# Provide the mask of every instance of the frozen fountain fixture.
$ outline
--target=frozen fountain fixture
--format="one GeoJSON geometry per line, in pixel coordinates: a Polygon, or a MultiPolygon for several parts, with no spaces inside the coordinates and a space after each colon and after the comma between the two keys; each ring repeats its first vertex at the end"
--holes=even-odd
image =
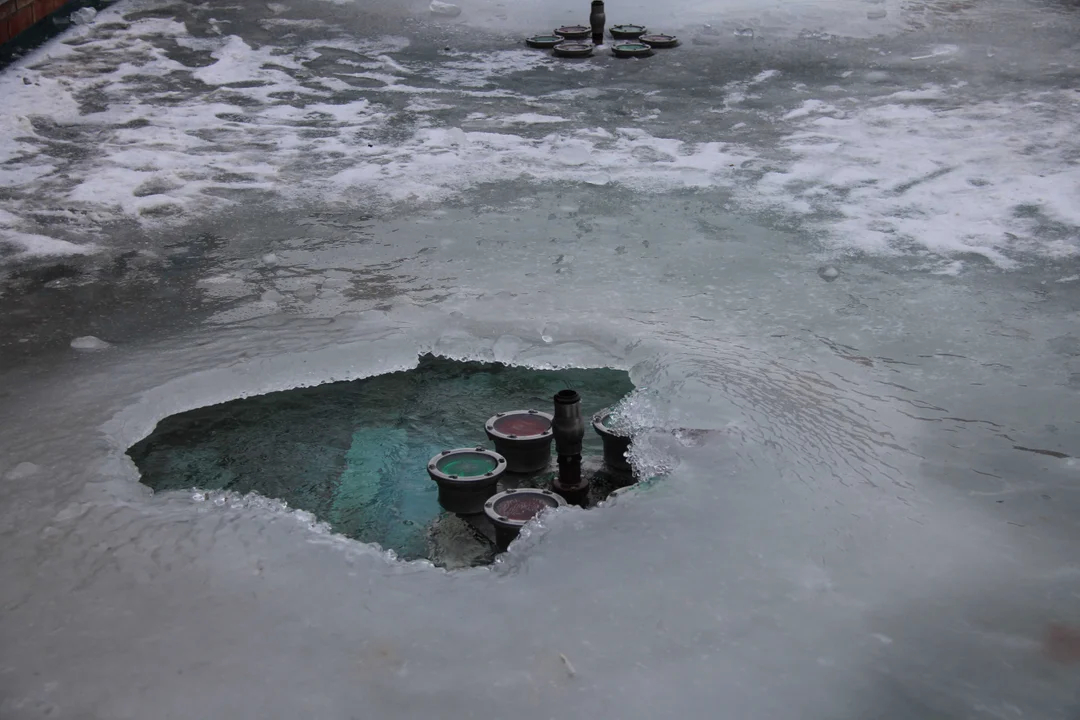
{"type": "Polygon", "coordinates": [[[552,484],[553,490],[571,504],[584,506],[587,500],[589,488],[588,481],[583,479],[581,471],[581,457],[585,426],[581,415],[579,394],[575,390],[567,389],[554,394],[554,417],[552,423],[558,463],[558,476],[552,484]]]}
{"type": "Polygon", "coordinates": [[[529,473],[546,469],[550,463],[551,446],[553,438],[552,415],[534,410],[518,410],[499,413],[487,420],[485,428],[488,437],[494,444],[497,452],[506,459],[508,471],[514,473],[529,473]]]}
{"type": "Polygon", "coordinates": [[[592,0],[590,16],[590,23],[592,31],[592,40],[595,45],[601,45],[603,41],[606,19],[604,0],[592,0]]]}
{"type": "Polygon", "coordinates": [[[608,408],[594,415],[592,422],[593,429],[600,437],[603,443],[603,451],[604,461],[611,469],[626,472],[632,471],[632,467],[626,457],[631,444],[631,437],[620,432],[611,427],[612,414],[608,408]]]}
{"type": "MultiPolygon", "coordinates": [[[[552,50],[554,56],[566,58],[587,58],[592,56],[594,47],[603,45],[607,18],[604,0],[592,0],[588,25],[566,25],[556,28],[552,34],[544,34],[527,37],[525,41],[529,47],[552,50]]],[[[620,58],[643,58],[651,56],[655,48],[673,48],[679,45],[677,36],[660,33],[650,33],[646,26],[635,24],[616,24],[607,29],[613,40],[611,48],[614,55],[620,58]]]]}
{"type": "MultiPolygon", "coordinates": [[[[613,426],[611,406],[591,416],[592,425],[603,445],[604,471],[593,459],[583,470],[586,424],[582,414],[581,395],[574,389],[564,389],[554,393],[552,414],[530,409],[498,412],[485,421],[485,432],[495,446],[495,452],[479,447],[444,451],[429,460],[428,475],[439,485],[438,501],[444,510],[456,515],[469,526],[477,538],[482,537],[503,552],[518,535],[523,526],[541,511],[572,504],[582,507],[608,496],[614,487],[634,483],[631,466],[626,457],[632,439],[628,433],[613,426]],[[557,453],[557,473],[550,473],[552,443],[557,453]]],[[[587,446],[596,448],[592,438],[587,446]]]]}
{"type": "Polygon", "coordinates": [[[428,462],[428,474],[439,487],[438,501],[443,508],[458,515],[474,515],[484,512],[484,503],[496,493],[498,480],[507,467],[507,460],[499,454],[480,447],[442,451],[428,462]]]}
{"type": "Polygon", "coordinates": [[[542,511],[567,505],[564,499],[549,490],[523,488],[507,490],[492,497],[484,505],[484,512],[495,529],[495,543],[500,551],[505,551],[509,545],[519,534],[522,527],[530,520],[542,511]]]}
{"type": "Polygon", "coordinates": [[[591,33],[591,27],[580,25],[566,25],[555,29],[554,34],[560,36],[566,40],[573,40],[578,41],[588,39],[591,33]]]}
{"type": "Polygon", "coordinates": [[[640,25],[627,24],[613,25],[610,30],[612,37],[617,40],[636,40],[647,33],[648,29],[644,26],[640,25]]]}

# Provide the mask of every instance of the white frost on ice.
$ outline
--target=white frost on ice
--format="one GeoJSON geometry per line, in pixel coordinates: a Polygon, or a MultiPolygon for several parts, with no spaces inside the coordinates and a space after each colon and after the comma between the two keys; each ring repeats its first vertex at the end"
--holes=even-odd
{"type": "Polygon", "coordinates": [[[42,235],[18,232],[11,230],[0,230],[0,247],[6,246],[15,250],[11,257],[22,260],[39,257],[51,257],[81,255],[91,254],[98,251],[98,246],[91,244],[80,245],[71,242],[42,235]]]}
{"type": "Polygon", "coordinates": [[[797,108],[788,112],[781,117],[785,120],[791,120],[806,117],[815,114],[835,113],[838,109],[833,106],[820,100],[812,99],[805,101],[797,108]]]}
{"type": "Polygon", "coordinates": [[[1001,267],[1013,266],[1008,250],[1033,251],[1052,257],[1075,256],[1080,250],[1080,232],[1065,238],[1045,238],[1036,233],[1040,216],[1072,228],[1080,228],[1080,169],[1061,158],[1079,150],[1073,118],[1080,106],[1077,94],[1067,91],[1028,94],[999,100],[939,107],[892,102],[856,108],[841,116],[803,118],[800,128],[780,144],[795,157],[786,168],[766,174],[754,187],[748,202],[771,203],[795,213],[805,213],[807,203],[824,218],[816,223],[830,245],[878,254],[896,254],[919,248],[946,256],[958,253],[978,254],[1001,267]]]}
{"type": "MultiPolygon", "coordinates": [[[[724,86],[721,113],[755,113],[765,128],[786,133],[757,146],[754,132],[739,132],[739,145],[720,127],[706,141],[684,142],[676,126],[664,137],[641,129],[661,116],[636,111],[598,128],[581,127],[581,112],[547,113],[540,100],[591,98],[604,90],[585,87],[533,97],[505,85],[516,73],[593,71],[597,65],[557,63],[543,53],[517,49],[449,53],[430,63],[394,57],[409,45],[405,38],[330,38],[289,49],[254,47],[237,36],[195,38],[177,21],[148,18],[134,21],[126,33],[95,35],[102,22],[86,29],[86,46],[97,59],[124,52],[132,58],[106,74],[79,72],[85,58],[64,45],[37,51],[0,77],[0,186],[16,187],[27,197],[63,174],[58,212],[67,202],[95,219],[129,217],[149,226],[173,223],[244,202],[246,197],[274,197],[277,202],[342,201],[361,195],[370,204],[441,201],[480,184],[514,180],[622,185],[642,192],[725,186],[751,211],[788,212],[833,248],[883,254],[980,255],[1001,267],[1011,267],[1019,250],[1061,258],[1077,254],[1076,236],[1036,232],[1044,220],[1065,228],[1080,227],[1077,169],[1065,159],[1079,150],[1072,127],[1079,100],[1072,90],[1035,91],[974,102],[952,96],[963,89],[927,83],[880,97],[843,97],[841,87],[778,112],[753,109],[765,84],[774,90],[783,73],[772,68],[724,86]],[[38,136],[55,127],[77,130],[86,126],[96,153],[72,162],[43,152],[38,136]],[[157,78],[188,72],[209,88],[180,102],[159,102],[157,78]],[[517,101],[517,107],[490,109],[463,124],[430,113],[454,110],[458,98],[517,101]],[[205,67],[185,67],[159,47],[161,37],[212,55],[215,62],[205,67]],[[422,116],[401,133],[394,108],[397,93],[409,94],[408,110],[422,116]],[[92,82],[106,108],[84,116],[77,98],[92,82]],[[341,62],[333,72],[311,73],[304,64],[331,51],[341,62]],[[767,154],[771,171],[762,176],[742,172],[767,154]],[[364,81],[364,95],[344,102],[334,94],[349,90],[364,81]],[[280,98],[296,94],[309,98],[300,106],[280,98]]],[[[88,251],[88,247],[35,235],[17,200],[4,201],[6,240],[24,255],[88,251]]],[[[755,129],[755,123],[738,122],[731,129],[755,129]]],[[[943,56],[956,50],[942,45],[933,51],[943,56]]],[[[110,7],[102,19],[121,17],[110,7]]]]}

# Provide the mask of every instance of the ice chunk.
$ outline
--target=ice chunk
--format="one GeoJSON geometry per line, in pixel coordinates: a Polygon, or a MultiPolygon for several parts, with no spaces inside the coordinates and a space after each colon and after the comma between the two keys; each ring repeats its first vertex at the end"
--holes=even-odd
{"type": "Polygon", "coordinates": [[[36,474],[40,471],[40,467],[34,463],[28,462],[21,462],[6,473],[5,477],[10,480],[17,480],[26,478],[36,474]]]}
{"type": "Polygon", "coordinates": [[[95,18],[97,14],[97,10],[90,7],[84,7],[71,13],[70,18],[73,23],[77,25],[85,25],[91,23],[95,18]]]}
{"type": "Polygon", "coordinates": [[[840,273],[834,266],[826,266],[819,268],[818,273],[820,277],[828,282],[831,282],[838,278],[840,273]]]}
{"type": "Polygon", "coordinates": [[[456,17],[461,14],[461,8],[455,4],[443,2],[439,0],[432,0],[429,8],[431,13],[438,16],[447,17],[456,17]]]}
{"type": "Polygon", "coordinates": [[[85,351],[97,351],[109,348],[111,344],[94,336],[82,336],[76,338],[71,341],[70,345],[73,349],[85,351]]]}
{"type": "Polygon", "coordinates": [[[749,38],[753,38],[755,35],[753,28],[745,27],[747,28],[738,28],[734,30],[734,34],[736,37],[749,38]]]}

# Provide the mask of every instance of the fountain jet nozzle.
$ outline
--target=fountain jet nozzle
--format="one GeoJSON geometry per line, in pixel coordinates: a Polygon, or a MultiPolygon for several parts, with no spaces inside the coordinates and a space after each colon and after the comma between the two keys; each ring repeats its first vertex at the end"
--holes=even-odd
{"type": "Polygon", "coordinates": [[[592,0],[590,16],[590,22],[592,33],[592,40],[595,45],[599,45],[603,44],[604,31],[606,22],[605,4],[603,0],[592,0]]]}
{"type": "Polygon", "coordinates": [[[552,427],[557,454],[561,456],[566,455],[580,455],[582,451],[582,445],[585,429],[584,421],[581,414],[579,394],[575,390],[568,389],[559,391],[554,397],[554,412],[552,422],[552,427]]]}
{"type": "Polygon", "coordinates": [[[589,485],[581,476],[581,457],[585,426],[580,407],[580,396],[575,390],[567,389],[558,392],[554,397],[554,409],[552,427],[556,449],[559,474],[553,485],[553,490],[570,503],[583,506],[587,500],[589,485]]]}

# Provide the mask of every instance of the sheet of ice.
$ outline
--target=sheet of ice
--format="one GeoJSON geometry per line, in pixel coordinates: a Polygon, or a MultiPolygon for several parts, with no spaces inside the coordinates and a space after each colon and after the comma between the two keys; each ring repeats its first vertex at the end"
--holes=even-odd
{"type": "MultiPolygon", "coordinates": [[[[915,85],[870,97],[830,85],[827,97],[806,97],[806,85],[772,67],[723,84],[719,99],[681,115],[665,115],[661,90],[647,91],[626,111],[624,91],[590,87],[532,94],[514,78],[539,72],[559,73],[561,84],[591,83],[587,78],[623,67],[602,62],[564,63],[525,48],[442,52],[438,58],[405,55],[410,42],[402,37],[332,38],[292,43],[286,51],[231,35],[192,37],[183,23],[155,18],[136,19],[125,31],[110,27],[122,14],[113,7],[73,47],[54,46],[34,54],[0,77],[0,88],[10,100],[0,112],[0,181],[26,199],[3,200],[5,211],[22,219],[11,228],[30,234],[44,234],[30,216],[46,197],[59,207],[136,220],[147,226],[175,225],[199,214],[272,198],[278,203],[363,198],[378,209],[445,200],[478,185],[524,178],[553,183],[613,184],[655,193],[680,188],[724,188],[737,195],[743,208],[791,215],[837,252],[938,255],[946,265],[972,252],[1003,268],[1014,267],[1026,252],[1059,259],[1076,253],[1078,176],[1066,158],[1076,151],[1070,122],[1078,96],[1068,89],[1003,94],[993,99],[974,99],[964,83],[915,85]],[[169,42],[209,55],[210,62],[189,67],[170,55],[169,42]],[[470,120],[454,110],[463,99],[498,104],[470,120]],[[713,128],[716,115],[745,118],[728,129],[694,130],[695,141],[679,139],[691,128],[713,128]],[[87,150],[66,154],[50,149],[58,142],[87,150]],[[109,72],[85,72],[85,56],[109,72]],[[102,106],[85,108],[89,87],[102,106]],[[331,57],[331,69],[310,70],[331,57]],[[195,85],[167,85],[186,76],[195,85]],[[766,96],[778,106],[762,110],[766,96]],[[411,97],[399,110],[401,93],[411,97]]],[[[940,44],[921,63],[964,55],[956,45],[940,44]]]]}
{"type": "MultiPolygon", "coordinates": [[[[510,245],[496,262],[483,247],[458,242],[430,262],[455,271],[462,293],[443,305],[397,301],[390,310],[325,320],[239,324],[95,359],[101,362],[60,383],[33,383],[0,409],[7,431],[0,440],[8,481],[0,516],[8,550],[0,558],[5,576],[32,580],[1,584],[4,712],[17,720],[45,707],[60,715],[91,707],[104,716],[213,717],[241,704],[252,717],[285,718],[307,711],[345,717],[360,704],[373,716],[649,717],[666,710],[684,717],[712,717],[719,702],[746,718],[776,718],[793,706],[805,718],[910,720],[915,706],[930,716],[994,717],[1010,707],[1045,718],[1064,701],[1065,686],[1039,680],[1037,617],[1068,589],[1071,553],[1049,543],[1045,531],[1006,525],[997,504],[978,505],[935,484],[918,469],[937,425],[910,416],[912,410],[944,422],[958,410],[941,394],[934,409],[883,386],[934,377],[933,367],[851,362],[809,334],[782,340],[744,332],[793,301],[762,300],[753,318],[732,317],[729,304],[711,308],[706,275],[666,281],[667,262],[633,262],[613,253],[575,257],[590,280],[567,293],[553,268],[543,284],[525,280],[538,264],[535,244],[510,245]],[[594,511],[566,510],[529,529],[496,569],[447,574],[421,564],[401,565],[372,548],[329,535],[311,516],[262,498],[141,493],[125,449],[167,414],[237,396],[407,367],[429,349],[453,357],[492,358],[541,366],[566,363],[627,367],[641,389],[629,412],[649,431],[634,448],[639,466],[672,469],[665,482],[594,511]],[[14,417],[42,418],[42,424],[11,422],[14,417]]],[[[949,441],[987,446],[1014,418],[1005,411],[984,431],[969,413],[949,441]]],[[[659,199],[634,211],[623,231],[672,220],[659,199]]],[[[1053,418],[1068,416],[1070,405],[1041,384],[1030,388],[1053,418]]],[[[1008,362],[1029,350],[1019,338],[996,338],[992,356],[1008,362]]],[[[349,251],[333,246],[296,251],[336,267],[349,251]]],[[[664,253],[679,262],[702,242],[679,234],[664,253]]],[[[416,234],[375,252],[369,262],[425,242],[416,234]]],[[[814,313],[815,302],[790,305],[792,330],[814,313]]],[[[787,292],[832,293],[817,277],[787,292]]],[[[937,303],[948,290],[925,281],[918,290],[937,303]]],[[[478,219],[485,236],[507,221],[493,214],[478,219]]],[[[443,216],[442,232],[476,232],[443,216]]],[[[733,271],[727,293],[751,291],[733,271]]],[[[282,266],[300,268],[299,257],[281,253],[282,266]]],[[[746,249],[746,262],[768,251],[759,246],[746,249]]],[[[531,212],[561,212],[546,201],[531,212]]],[[[916,361],[915,348],[891,360],[916,361]]],[[[929,343],[948,341],[945,327],[929,343]]],[[[1029,325],[1040,338],[1051,327],[1029,325]]]]}
{"type": "MultiPolygon", "coordinates": [[[[1075,678],[1038,654],[1046,620],[1078,623],[1075,392],[1080,383],[1080,341],[1073,280],[1074,90],[926,85],[965,57],[899,46],[902,66],[871,67],[888,53],[813,36],[789,51],[821,60],[825,81],[782,52],[741,65],[727,57],[758,57],[802,19],[866,13],[864,2],[736,3],[717,32],[743,50],[683,50],[686,67],[598,59],[581,72],[507,46],[443,52],[430,34],[410,50],[387,38],[303,39],[322,26],[256,29],[218,20],[196,38],[180,23],[142,16],[122,22],[123,2],[95,20],[0,74],[4,177],[0,232],[44,234],[47,222],[105,244],[126,221],[184,241],[209,227],[228,237],[220,254],[183,246],[145,297],[174,290],[167,275],[203,261],[189,281],[215,312],[208,323],[95,353],[70,352],[70,338],[105,329],[66,332],[59,355],[0,367],[0,609],[0,717],[203,718],[707,718],[839,720],[1061,718],[1075,701],[1075,678]],[[268,498],[146,493],[124,451],[168,414],[237,397],[410,367],[420,352],[545,367],[569,364],[628,368],[639,388],[626,405],[638,469],[668,471],[666,479],[591,512],[567,509],[530,528],[496,568],[447,574],[329,534],[315,519],[268,498]],[[1040,256],[1017,273],[967,273],[981,262],[1022,263],[1021,248],[1040,256]],[[545,115],[567,120],[471,130],[476,121],[545,115]],[[746,22],[755,38],[730,34],[746,22]]],[[[649,23],[687,22],[720,6],[628,4],[649,23]]],[[[508,25],[582,8],[531,0],[506,12],[508,25]]],[[[909,2],[889,13],[968,13],[963,2],[909,2]]],[[[500,10],[463,0],[466,24],[500,10]]],[[[342,22],[369,9],[350,2],[333,11],[342,22]]]]}
{"type": "Polygon", "coordinates": [[[1049,257],[1071,257],[1080,252],[1080,169],[1060,160],[1079,151],[1071,119],[1080,107],[1080,95],[1071,90],[1022,94],[996,100],[928,105],[919,101],[945,100],[950,95],[939,86],[889,95],[882,104],[866,107],[852,99],[839,107],[810,99],[784,116],[784,120],[798,120],[800,126],[781,142],[795,157],[788,167],[768,174],[753,187],[757,197],[804,216],[815,217],[823,238],[837,249],[881,253],[905,253],[916,247],[941,255],[976,254],[1006,269],[1016,263],[1010,252],[1034,251],[1049,257]],[[1044,225],[1055,222],[1067,229],[1064,233],[1047,234],[1044,225]]]}

